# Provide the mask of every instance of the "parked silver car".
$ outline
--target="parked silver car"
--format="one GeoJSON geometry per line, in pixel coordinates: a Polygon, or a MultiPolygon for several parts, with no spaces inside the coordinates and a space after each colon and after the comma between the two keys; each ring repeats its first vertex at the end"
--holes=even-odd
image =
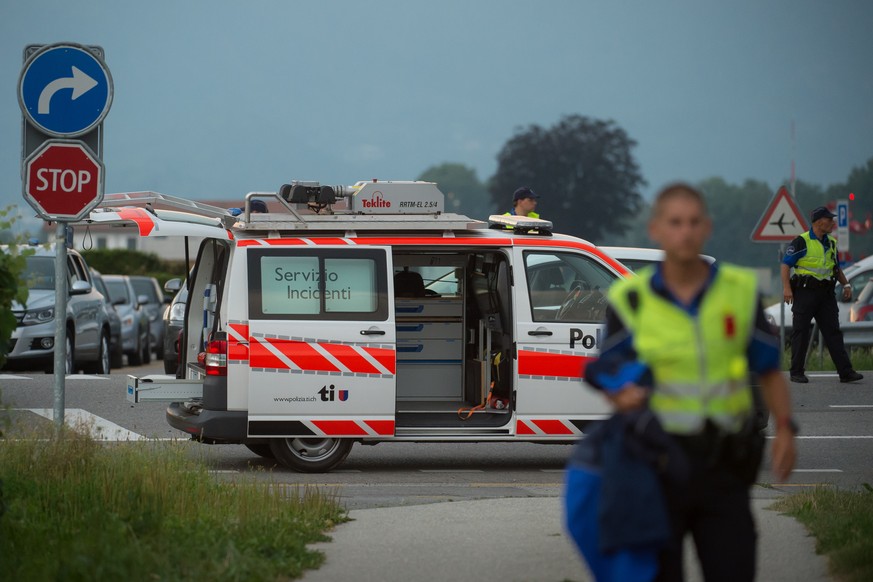
{"type": "MultiPolygon", "coordinates": [[[[56,252],[53,247],[35,246],[28,248],[33,253],[26,257],[26,265],[23,277],[30,293],[26,305],[13,304],[12,311],[18,322],[18,326],[11,336],[11,346],[5,366],[11,369],[42,369],[51,373],[54,366],[55,332],[55,268],[56,252]]],[[[66,275],[68,292],[65,349],[66,358],[65,373],[69,374],[81,369],[91,373],[106,374],[110,373],[110,322],[105,299],[93,286],[88,266],[80,254],[73,250],[68,250],[66,275]]]]}
{"type": "Polygon", "coordinates": [[[164,359],[164,323],[162,317],[166,304],[170,301],[164,295],[157,280],[153,277],[141,276],[130,276],[130,281],[137,296],[145,296],[149,299],[143,306],[149,320],[150,342],[154,349],[157,360],[164,359]]]}
{"type": "Polygon", "coordinates": [[[129,277],[124,275],[104,275],[103,279],[111,299],[121,318],[122,349],[124,354],[128,356],[128,364],[133,365],[149,364],[151,360],[151,346],[148,316],[143,307],[148,302],[148,298],[144,295],[137,296],[129,277]]]}
{"type": "Polygon", "coordinates": [[[93,283],[98,292],[103,296],[106,303],[110,330],[110,363],[112,368],[120,368],[124,366],[123,355],[123,349],[121,335],[121,318],[111,300],[107,289],[100,273],[93,269],[90,269],[93,283]]]}

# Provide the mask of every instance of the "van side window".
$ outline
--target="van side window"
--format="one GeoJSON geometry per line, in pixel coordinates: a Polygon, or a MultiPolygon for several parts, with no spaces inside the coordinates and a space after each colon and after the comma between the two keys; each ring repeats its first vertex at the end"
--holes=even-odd
{"type": "Polygon", "coordinates": [[[602,265],[591,258],[580,254],[547,252],[526,252],[524,256],[525,260],[525,269],[533,321],[560,321],[578,323],[599,323],[603,321],[606,306],[605,292],[617,277],[602,265]]]}
{"type": "Polygon", "coordinates": [[[250,249],[248,258],[249,272],[249,318],[286,319],[376,320],[388,320],[386,255],[384,251],[369,249],[340,250],[332,249],[250,249]]]}

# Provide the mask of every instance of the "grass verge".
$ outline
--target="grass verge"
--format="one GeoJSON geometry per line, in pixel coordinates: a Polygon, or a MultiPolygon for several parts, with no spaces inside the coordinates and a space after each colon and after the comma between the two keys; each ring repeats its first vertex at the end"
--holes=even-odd
{"type": "MultiPolygon", "coordinates": [[[[873,351],[868,347],[852,347],[847,349],[853,366],[854,370],[873,370],[873,351]]],[[[814,348],[807,361],[806,371],[835,371],[836,367],[825,348],[821,354],[818,349],[814,348]]],[[[786,371],[790,369],[791,355],[791,350],[787,349],[783,351],[782,360],[782,369],[786,371]]]]}
{"type": "Polygon", "coordinates": [[[828,556],[831,573],[841,581],[856,582],[873,580],[873,488],[866,484],[861,491],[848,491],[824,487],[782,498],[772,508],[797,518],[816,536],[816,552],[828,556]]]}
{"type": "Polygon", "coordinates": [[[67,430],[60,440],[45,434],[0,441],[0,572],[5,580],[285,580],[299,577],[304,570],[320,566],[324,555],[306,548],[306,544],[327,539],[323,532],[345,516],[333,497],[308,490],[303,494],[279,495],[273,483],[221,483],[208,474],[205,463],[190,458],[181,444],[155,443],[107,447],[78,432],[67,430]]]}

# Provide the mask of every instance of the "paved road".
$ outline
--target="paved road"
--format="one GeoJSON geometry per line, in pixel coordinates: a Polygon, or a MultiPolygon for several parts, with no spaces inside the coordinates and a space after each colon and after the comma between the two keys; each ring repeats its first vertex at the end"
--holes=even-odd
{"type": "MultiPolygon", "coordinates": [[[[570,446],[521,443],[383,443],[376,446],[355,445],[349,458],[339,469],[327,475],[301,475],[276,466],[274,462],[259,458],[242,446],[191,444],[191,450],[207,454],[216,474],[232,478],[274,479],[281,482],[326,486],[338,492],[350,509],[465,499],[544,496],[554,496],[560,492],[563,466],[570,446]]],[[[791,385],[794,406],[802,431],[798,441],[799,461],[796,473],[785,483],[774,483],[766,465],[759,476],[760,483],[788,491],[824,483],[850,488],[873,481],[873,373],[868,373],[869,380],[850,385],[840,384],[834,374],[811,374],[811,384],[791,385]]],[[[165,439],[183,436],[165,423],[162,403],[130,404],[125,399],[126,373],[161,373],[161,364],[123,369],[107,377],[71,376],[66,383],[67,419],[88,418],[104,440],[135,440],[142,437],[165,439]]],[[[53,403],[52,376],[40,373],[0,374],[0,397],[12,416],[33,423],[51,423],[39,413],[50,416],[53,403]]]]}

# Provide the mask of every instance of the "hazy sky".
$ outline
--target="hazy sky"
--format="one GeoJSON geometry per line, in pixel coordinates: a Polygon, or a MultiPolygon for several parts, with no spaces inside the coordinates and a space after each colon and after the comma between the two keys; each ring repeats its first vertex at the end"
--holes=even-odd
{"type": "MultiPolygon", "coordinates": [[[[753,177],[776,187],[788,178],[793,154],[798,178],[825,186],[845,179],[849,171],[873,156],[873,3],[868,0],[693,1],[651,0],[502,1],[498,0],[364,1],[92,1],[0,0],[0,205],[24,202],[21,192],[21,113],[16,96],[24,45],[70,41],[103,46],[114,83],[114,102],[104,124],[106,192],[150,190],[192,198],[241,198],[251,190],[274,190],[292,178],[348,185],[360,179],[414,179],[429,166],[448,161],[472,166],[484,181],[496,170],[496,153],[518,128],[533,124],[550,126],[567,113],[613,120],[638,142],[635,153],[650,192],[667,181],[721,176],[734,183],[753,177]],[[796,125],[796,146],[792,148],[791,121],[796,125]]],[[[548,213],[548,192],[542,192],[541,211],[548,213]]]]}

